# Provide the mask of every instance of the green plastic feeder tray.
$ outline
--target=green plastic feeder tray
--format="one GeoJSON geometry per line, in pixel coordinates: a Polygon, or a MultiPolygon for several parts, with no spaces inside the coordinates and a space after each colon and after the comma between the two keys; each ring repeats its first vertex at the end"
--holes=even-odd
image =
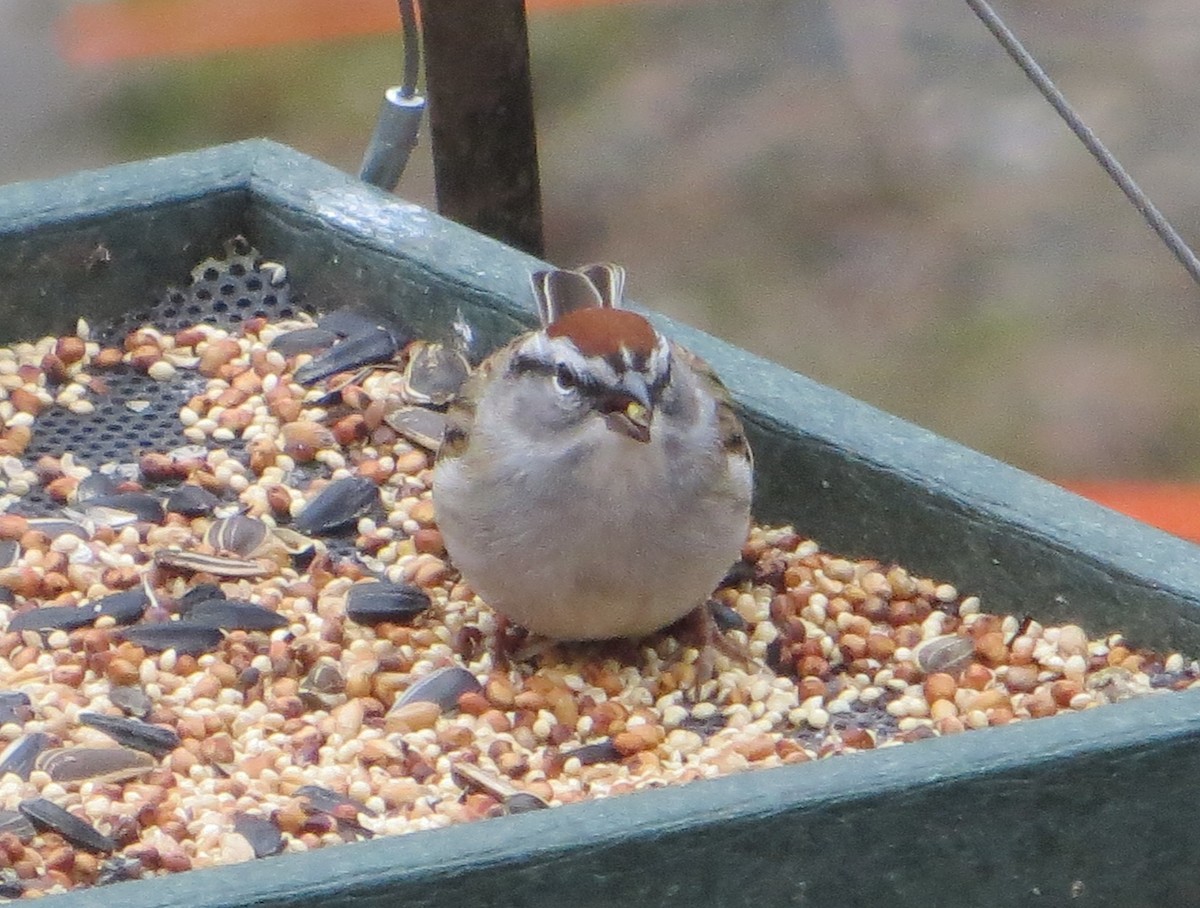
{"type": "MultiPolygon", "coordinates": [[[[551,905],[956,906],[1200,904],[1200,842],[1190,804],[1200,770],[1200,691],[1148,697],[1075,714],[494,820],[75,892],[41,901],[47,908],[297,906],[420,906],[551,905]]],[[[294,286],[315,304],[359,303],[390,310],[427,337],[448,338],[457,312],[475,329],[481,350],[532,324],[527,273],[540,263],[272,142],[252,141],[0,190],[0,341],[70,330],[80,314],[93,320],[141,307],[236,233],[287,266],[294,286]]],[[[1200,550],[684,326],[656,317],[660,327],[707,359],[721,373],[742,406],[757,459],[759,521],[791,523],[831,551],[895,562],[982,596],[987,609],[1081,624],[1093,634],[1119,629],[1138,644],[1200,654],[1200,550]]]]}

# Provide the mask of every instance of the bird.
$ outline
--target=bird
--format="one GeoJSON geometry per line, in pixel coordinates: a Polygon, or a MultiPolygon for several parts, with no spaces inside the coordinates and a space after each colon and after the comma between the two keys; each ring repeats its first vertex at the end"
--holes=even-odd
{"type": "Polygon", "coordinates": [[[752,452],[726,387],[703,360],[666,338],[644,316],[624,308],[625,269],[615,264],[592,264],[572,270],[553,268],[532,272],[531,281],[541,327],[517,337],[482,361],[448,407],[446,426],[435,462],[432,490],[435,514],[450,560],[475,593],[502,618],[532,633],[563,642],[647,637],[702,607],[740,553],[749,531],[753,476],[752,452]]]}

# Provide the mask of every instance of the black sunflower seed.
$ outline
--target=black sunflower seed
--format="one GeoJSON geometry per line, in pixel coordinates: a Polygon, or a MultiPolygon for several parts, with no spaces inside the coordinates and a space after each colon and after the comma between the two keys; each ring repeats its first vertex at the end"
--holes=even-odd
{"type": "Polygon", "coordinates": [[[168,494],[165,504],[166,510],[191,518],[207,516],[220,504],[220,499],[215,495],[202,487],[189,483],[185,483],[168,494]]]}
{"type": "Polygon", "coordinates": [[[128,625],[140,620],[146,608],[151,603],[144,587],[138,586],[130,589],[108,595],[90,604],[96,617],[105,616],[112,617],[117,625],[128,625]]]}
{"type": "Polygon", "coordinates": [[[733,564],[725,576],[718,585],[718,588],[735,588],[755,579],[756,574],[755,563],[740,560],[733,564]]]}
{"type": "Polygon", "coordinates": [[[107,495],[96,496],[87,502],[87,509],[107,508],[126,512],[135,515],[138,520],[153,523],[161,523],[165,516],[163,503],[157,496],[144,492],[126,492],[107,495]]]}
{"type": "Polygon", "coordinates": [[[274,630],[289,625],[286,617],[254,603],[240,600],[217,599],[198,603],[189,610],[187,620],[191,625],[218,628],[225,630],[274,630]]]}
{"type": "Polygon", "coordinates": [[[106,885],[117,882],[139,879],[144,869],[140,860],[122,855],[115,855],[102,862],[96,881],[97,885],[106,885]]]}
{"type": "Polygon", "coordinates": [[[430,607],[431,601],[427,593],[415,586],[408,584],[399,584],[388,581],[370,581],[354,584],[348,591],[345,610],[346,616],[357,623],[367,625],[375,625],[383,622],[406,623],[430,607]]]}
{"type": "Polygon", "coordinates": [[[22,897],[25,892],[25,885],[15,870],[11,868],[6,868],[0,871],[0,898],[9,899],[16,899],[22,897]]]}
{"type": "Polygon", "coordinates": [[[367,838],[373,837],[373,832],[361,824],[356,818],[359,813],[372,817],[377,815],[361,802],[317,785],[306,785],[296,790],[295,796],[304,800],[305,809],[312,813],[326,814],[335,818],[340,830],[367,838]]]}
{"type": "Polygon", "coordinates": [[[472,691],[481,693],[483,688],[473,673],[459,666],[447,666],[422,677],[407,689],[395,702],[393,709],[413,702],[424,701],[436,703],[444,712],[456,707],[460,696],[464,693],[472,691]]]}
{"type": "Polygon", "coordinates": [[[0,834],[9,833],[14,835],[24,843],[28,843],[36,834],[36,830],[25,816],[17,810],[0,810],[0,834]]]}
{"type": "Polygon", "coordinates": [[[0,569],[11,567],[19,559],[21,552],[19,544],[16,540],[6,539],[0,541],[0,569]]]}
{"type": "Polygon", "coordinates": [[[15,739],[0,755],[0,778],[11,772],[26,781],[34,768],[37,758],[52,742],[48,734],[40,732],[32,732],[15,739]]]}
{"type": "MultiPolygon", "coordinates": [[[[316,322],[317,327],[333,333],[339,338],[345,338],[351,335],[361,334],[381,327],[378,316],[373,313],[363,311],[349,307],[343,307],[331,311],[319,317],[316,322]]],[[[403,332],[395,326],[390,326],[389,330],[398,336],[403,332]]]]}
{"type": "Polygon", "coordinates": [[[352,476],[336,480],[328,484],[299,512],[293,527],[299,532],[306,535],[323,535],[342,529],[380,504],[379,489],[375,483],[362,477],[352,476]]]}
{"type": "Polygon", "coordinates": [[[241,813],[234,817],[234,829],[250,843],[256,858],[261,858],[280,853],[285,845],[282,832],[272,820],[262,816],[241,813]]]}
{"type": "Polygon", "coordinates": [[[337,344],[321,353],[295,371],[294,376],[296,382],[302,385],[309,385],[338,373],[353,371],[363,366],[387,362],[393,358],[400,348],[395,335],[383,326],[375,325],[369,329],[348,336],[337,344]]]}
{"type": "Polygon", "coordinates": [[[180,745],[180,738],[174,730],[135,719],[82,711],[78,717],[80,722],[103,732],[126,747],[158,757],[168,754],[180,745]]]}
{"type": "Polygon", "coordinates": [[[185,620],[164,622],[159,624],[146,624],[131,626],[120,631],[120,636],[124,639],[152,652],[161,652],[173,649],[178,653],[196,656],[215,650],[220,644],[223,638],[221,631],[210,626],[193,624],[185,620]]]}
{"type": "Polygon", "coordinates": [[[90,606],[43,606],[16,615],[10,620],[7,630],[11,632],[28,630],[43,631],[63,630],[72,631],[92,624],[97,616],[90,606]]]}
{"type": "Polygon", "coordinates": [[[364,814],[370,817],[374,817],[378,814],[359,801],[321,786],[311,784],[302,786],[295,791],[295,796],[307,800],[309,808],[314,812],[329,813],[339,812],[339,808],[351,808],[357,813],[364,814]]]}
{"type": "Polygon", "coordinates": [[[732,630],[747,631],[747,623],[737,611],[717,599],[709,599],[706,605],[718,629],[722,632],[727,632],[732,630]]]}
{"type": "Polygon", "coordinates": [[[178,601],[177,606],[180,613],[185,615],[199,603],[223,600],[227,598],[220,586],[214,583],[200,583],[188,590],[178,601]]]}
{"type": "Polygon", "coordinates": [[[76,488],[74,497],[77,505],[87,504],[99,497],[110,496],[118,493],[119,482],[115,477],[109,474],[98,473],[94,472],[81,480],[76,488]]]}
{"type": "Polygon", "coordinates": [[[277,351],[286,357],[308,352],[309,353],[327,349],[339,340],[340,335],[331,330],[319,327],[311,327],[298,329],[282,334],[272,340],[270,348],[277,351]]]}
{"type": "Polygon", "coordinates": [[[0,691],[0,726],[13,722],[21,724],[33,716],[30,698],[22,691],[0,691]]]}
{"type": "Polygon", "coordinates": [[[56,832],[73,845],[95,853],[109,853],[117,849],[117,844],[109,837],[104,835],[88,823],[76,817],[61,807],[44,798],[38,798],[20,802],[18,806],[20,811],[39,829],[56,832]]]}
{"type": "Polygon", "coordinates": [[[544,800],[531,792],[517,791],[507,797],[503,803],[506,814],[516,814],[544,809],[549,806],[544,800]]]}
{"type": "Polygon", "coordinates": [[[624,757],[615,747],[610,738],[605,740],[584,745],[561,753],[563,759],[576,758],[583,766],[603,763],[618,762],[624,757]]]}

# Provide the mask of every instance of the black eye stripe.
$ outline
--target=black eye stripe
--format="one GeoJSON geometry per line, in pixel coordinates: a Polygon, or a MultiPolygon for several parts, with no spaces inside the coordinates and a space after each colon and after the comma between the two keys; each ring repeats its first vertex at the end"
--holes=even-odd
{"type": "Polygon", "coordinates": [[[536,374],[554,378],[566,387],[573,388],[586,395],[598,395],[604,393],[604,386],[590,377],[581,376],[564,363],[554,363],[532,357],[514,357],[509,368],[510,375],[536,374]],[[570,376],[566,381],[561,380],[563,375],[570,376]]]}
{"type": "MultiPolygon", "coordinates": [[[[529,356],[518,356],[511,359],[508,371],[510,375],[517,376],[528,374],[542,375],[555,380],[566,388],[570,388],[583,395],[599,399],[609,394],[611,390],[591,376],[583,376],[573,370],[565,363],[557,363],[529,356]],[[563,382],[563,374],[571,377],[563,382]]],[[[665,368],[649,386],[651,399],[657,401],[670,380],[672,364],[668,358],[665,368]]]]}

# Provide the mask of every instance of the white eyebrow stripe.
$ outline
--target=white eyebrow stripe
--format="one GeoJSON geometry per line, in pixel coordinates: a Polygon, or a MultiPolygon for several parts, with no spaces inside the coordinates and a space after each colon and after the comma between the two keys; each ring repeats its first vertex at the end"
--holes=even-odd
{"type": "MultiPolygon", "coordinates": [[[[529,357],[548,364],[563,364],[579,375],[589,375],[602,384],[615,385],[620,382],[620,375],[609,357],[585,357],[568,337],[549,337],[543,330],[532,334],[517,350],[517,356],[529,357]]],[[[652,383],[669,372],[670,348],[666,339],[659,334],[654,348],[644,360],[646,369],[639,370],[634,366],[638,357],[636,352],[624,347],[620,351],[619,360],[625,371],[643,371],[652,383]]]]}

